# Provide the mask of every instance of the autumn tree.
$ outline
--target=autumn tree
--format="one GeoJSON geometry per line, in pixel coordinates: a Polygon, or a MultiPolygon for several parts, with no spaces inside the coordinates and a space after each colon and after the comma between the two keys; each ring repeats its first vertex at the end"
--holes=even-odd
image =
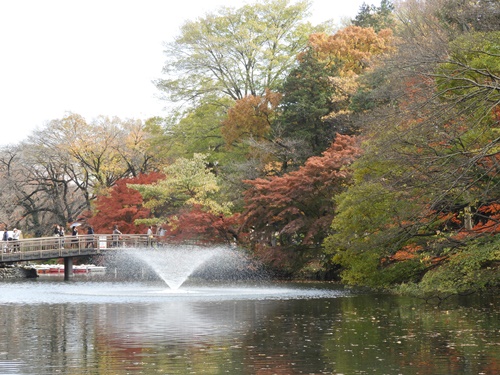
{"type": "Polygon", "coordinates": [[[372,28],[367,29],[355,26],[350,26],[332,35],[317,33],[310,36],[307,50],[299,55],[299,65],[289,75],[282,89],[284,96],[281,107],[283,113],[275,127],[282,128],[285,137],[303,140],[311,155],[317,155],[327,148],[336,133],[349,134],[354,134],[356,130],[349,116],[350,99],[358,87],[357,77],[369,68],[372,58],[389,51],[392,32],[384,30],[377,34],[372,28]]]}
{"type": "Polygon", "coordinates": [[[117,118],[112,119],[102,116],[96,118],[89,123],[82,117],[76,114],[69,114],[62,119],[52,120],[44,129],[30,137],[29,141],[37,144],[39,151],[43,153],[42,148],[51,149],[52,153],[57,152],[56,159],[61,160],[66,160],[65,171],[85,197],[87,205],[86,209],[90,209],[91,202],[98,193],[104,192],[122,178],[148,172],[155,169],[155,165],[151,163],[153,159],[147,147],[147,142],[142,122],[129,120],[123,121],[117,118]]]}
{"type": "Polygon", "coordinates": [[[55,223],[65,225],[79,218],[83,212],[91,210],[93,201],[97,195],[102,195],[121,178],[138,175],[159,168],[162,159],[156,155],[151,135],[141,121],[112,119],[100,117],[88,122],[81,115],[69,114],[63,118],[52,120],[42,128],[32,133],[26,141],[15,147],[5,148],[0,151],[1,174],[4,182],[1,195],[10,202],[4,206],[4,215],[10,216],[9,223],[20,226],[26,236],[49,234],[51,226],[55,223]]]}
{"type": "Polygon", "coordinates": [[[267,89],[264,96],[258,96],[250,95],[237,101],[233,107],[228,110],[227,118],[222,122],[222,134],[227,145],[234,145],[237,141],[241,142],[246,139],[254,139],[259,140],[264,138],[268,138],[271,129],[271,125],[274,119],[276,109],[281,99],[281,95],[277,93],[273,93],[267,89]]]}
{"type": "MultiPolygon", "coordinates": [[[[380,85],[372,93],[372,98],[382,97],[366,114],[363,130],[368,139],[364,146],[364,154],[353,166],[355,183],[337,198],[338,212],[333,221],[333,233],[326,242],[325,248],[332,253],[333,259],[344,267],[344,282],[382,287],[402,283],[412,284],[419,282],[428,289],[461,292],[468,288],[473,290],[498,283],[494,278],[474,279],[473,274],[488,274],[486,267],[499,259],[495,252],[483,253],[478,242],[492,250],[497,239],[478,237],[478,213],[487,223],[485,207],[493,208],[500,195],[496,162],[498,145],[497,129],[499,125],[495,112],[499,102],[498,82],[498,36],[495,31],[478,32],[470,28],[459,27],[454,17],[460,11],[449,0],[429,3],[407,1],[398,7],[399,26],[395,53],[385,60],[382,69],[375,73],[380,85]],[[466,261],[471,257],[479,260],[473,264],[466,261]]],[[[470,2],[460,4],[470,11],[470,2]]],[[[486,2],[476,2],[477,10],[486,2]]]]}
{"type": "MultiPolygon", "coordinates": [[[[202,211],[213,217],[220,217],[231,216],[231,203],[224,201],[217,196],[220,189],[217,177],[207,163],[207,156],[202,154],[194,154],[192,158],[179,158],[172,164],[167,166],[162,170],[166,177],[153,184],[128,184],[130,188],[137,190],[145,201],[144,206],[152,211],[150,218],[136,220],[136,224],[168,224],[171,233],[175,233],[179,225],[179,218],[182,210],[184,217],[189,210],[202,211]]],[[[194,224],[192,227],[183,227],[184,239],[185,233],[190,231],[191,238],[198,238],[203,235],[194,224]]]]}
{"type": "Polygon", "coordinates": [[[318,250],[323,240],[327,236],[334,213],[335,207],[331,198],[345,189],[350,180],[350,164],[361,154],[355,137],[344,135],[337,135],[335,142],[321,156],[309,158],[302,167],[281,177],[261,178],[245,182],[251,187],[245,192],[246,210],[243,216],[244,226],[249,233],[255,250],[263,256],[275,253],[300,255],[300,249],[313,249],[312,253],[318,250]]]}
{"type": "Polygon", "coordinates": [[[174,221],[169,221],[165,226],[169,236],[169,241],[174,242],[181,242],[195,239],[200,242],[205,242],[209,244],[214,244],[218,243],[227,244],[235,244],[241,241],[239,230],[241,223],[241,218],[239,214],[227,216],[206,210],[200,205],[192,205],[181,209],[180,210],[174,221]]]}
{"type": "MultiPolygon", "coordinates": [[[[228,154],[232,156],[232,164],[236,162],[244,163],[252,158],[256,161],[255,168],[259,175],[273,174],[285,169],[283,167],[293,156],[290,145],[285,143],[276,130],[271,127],[279,116],[278,108],[282,95],[266,89],[266,94],[261,97],[252,95],[237,101],[233,107],[229,109],[227,117],[222,123],[222,133],[228,149],[228,154]]],[[[245,179],[252,178],[252,175],[240,175],[245,179]]]]}
{"type": "Polygon", "coordinates": [[[156,81],[158,88],[170,102],[183,105],[174,111],[174,120],[165,127],[164,141],[172,163],[176,157],[192,158],[195,153],[207,154],[208,161],[223,181],[224,199],[241,203],[241,180],[261,176],[266,167],[278,172],[281,165],[285,165],[293,154],[303,152],[297,140],[281,140],[282,131],[271,129],[271,133],[265,128],[272,119],[272,112],[264,108],[264,103],[273,103],[275,99],[270,100],[269,93],[274,93],[296,62],[297,53],[303,48],[311,32],[331,30],[329,23],[314,27],[306,21],[311,4],[309,0],[292,3],[288,0],[268,0],[237,8],[224,7],[215,12],[184,24],[178,37],[165,46],[166,59],[163,78],[156,81]],[[244,111],[249,111],[249,101],[260,101],[262,97],[264,102],[251,105],[259,114],[246,119],[242,117],[244,111]],[[268,159],[279,158],[276,163],[268,159]],[[245,135],[239,131],[244,128],[245,135]]]}
{"type": "Polygon", "coordinates": [[[130,184],[152,184],[164,177],[162,173],[155,172],[147,174],[141,174],[136,177],[125,178],[118,180],[114,186],[110,190],[108,194],[98,196],[95,202],[93,211],[90,218],[86,221],[93,226],[96,233],[111,233],[114,225],[118,225],[120,229],[123,233],[145,233],[145,225],[137,225],[136,220],[150,217],[150,209],[145,207],[141,194],[136,190],[127,186],[130,184]]]}

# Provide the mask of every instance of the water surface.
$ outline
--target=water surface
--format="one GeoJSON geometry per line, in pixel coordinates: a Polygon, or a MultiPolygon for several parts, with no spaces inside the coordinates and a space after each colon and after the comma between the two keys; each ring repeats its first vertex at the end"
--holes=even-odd
{"type": "Polygon", "coordinates": [[[299,284],[289,283],[269,284],[249,283],[196,285],[194,281],[173,292],[161,282],[123,282],[76,277],[68,282],[53,277],[0,283],[0,374],[333,374],[500,374],[500,324],[498,298],[473,296],[434,307],[418,299],[350,292],[332,284],[312,283],[299,284]]]}

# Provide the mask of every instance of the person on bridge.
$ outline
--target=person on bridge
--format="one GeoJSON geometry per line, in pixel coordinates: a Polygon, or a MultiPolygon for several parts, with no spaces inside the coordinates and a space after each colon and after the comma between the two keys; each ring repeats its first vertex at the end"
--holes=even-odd
{"type": "Polygon", "coordinates": [[[152,226],[149,226],[147,232],[148,242],[148,246],[153,247],[153,243],[154,237],[153,233],[152,226]]]}
{"type": "Polygon", "coordinates": [[[94,231],[92,226],[90,225],[88,225],[87,232],[87,241],[86,248],[93,248],[94,246],[94,231]]]}
{"type": "Polygon", "coordinates": [[[119,225],[114,225],[113,234],[112,239],[113,237],[113,241],[112,246],[114,247],[118,247],[119,245],[119,241],[121,238],[122,232],[119,231],[118,226],[119,225]]]}
{"type": "Polygon", "coordinates": [[[8,228],[9,227],[5,226],[2,239],[3,243],[3,252],[5,253],[8,251],[10,251],[10,249],[8,245],[9,238],[8,233],[8,228]]]}
{"type": "Polygon", "coordinates": [[[72,247],[77,247],[78,249],[78,230],[76,225],[72,227],[72,237],[73,235],[72,242],[72,247]]]}
{"type": "Polygon", "coordinates": [[[12,236],[13,246],[13,252],[18,252],[20,251],[19,238],[20,240],[21,231],[14,227],[12,236]]]}
{"type": "Polygon", "coordinates": [[[64,226],[60,225],[59,226],[59,231],[60,241],[60,245],[61,249],[64,249],[65,241],[65,231],[64,226]]]}
{"type": "Polygon", "coordinates": [[[58,224],[54,224],[53,231],[53,236],[56,237],[55,244],[55,248],[59,249],[60,248],[62,247],[61,243],[60,234],[60,228],[58,224]]]}

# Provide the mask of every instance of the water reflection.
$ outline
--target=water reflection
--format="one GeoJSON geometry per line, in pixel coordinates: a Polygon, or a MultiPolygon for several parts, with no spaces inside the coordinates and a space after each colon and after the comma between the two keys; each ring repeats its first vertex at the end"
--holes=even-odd
{"type": "Polygon", "coordinates": [[[264,288],[240,285],[227,289],[217,285],[201,287],[193,285],[178,293],[171,293],[159,284],[149,283],[85,282],[48,281],[0,283],[0,374],[149,374],[154,373],[177,374],[421,374],[498,374],[500,353],[498,298],[477,298],[438,307],[426,305],[420,300],[379,295],[352,294],[328,285],[312,284],[300,286],[289,284],[268,286],[264,288]]]}

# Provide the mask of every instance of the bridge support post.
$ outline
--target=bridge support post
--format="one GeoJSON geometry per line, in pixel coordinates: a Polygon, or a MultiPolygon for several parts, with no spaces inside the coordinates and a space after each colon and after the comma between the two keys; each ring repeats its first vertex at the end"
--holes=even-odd
{"type": "Polygon", "coordinates": [[[69,280],[70,278],[73,274],[73,265],[72,258],[70,257],[65,257],[64,260],[64,280],[69,280]]]}

